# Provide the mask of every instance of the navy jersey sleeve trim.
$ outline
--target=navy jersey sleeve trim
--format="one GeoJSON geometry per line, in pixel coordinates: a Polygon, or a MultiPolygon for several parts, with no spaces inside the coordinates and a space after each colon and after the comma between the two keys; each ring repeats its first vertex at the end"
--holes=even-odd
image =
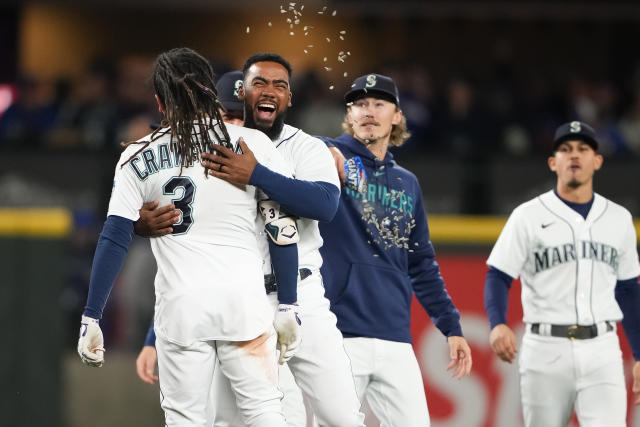
{"type": "Polygon", "coordinates": [[[637,278],[625,280],[618,280],[615,289],[615,296],[623,315],[622,325],[630,345],[635,360],[640,362],[640,310],[637,309],[640,307],[640,284],[637,278]]]}
{"type": "Polygon", "coordinates": [[[155,336],[154,325],[154,320],[152,319],[151,323],[147,332],[144,343],[144,346],[151,346],[155,347],[156,335],[155,336]]]}
{"type": "Polygon", "coordinates": [[[257,164],[250,178],[249,184],[260,188],[273,200],[279,203],[283,210],[299,217],[328,222],[332,220],[337,211],[341,189],[330,183],[322,181],[309,181],[293,179],[272,171],[261,164],[257,164]]]}
{"type": "Polygon", "coordinates": [[[90,278],[90,282],[87,303],[84,310],[84,316],[100,319],[110,292],[124,262],[133,233],[133,221],[119,216],[111,215],[106,220],[99,238],[94,256],[90,278]]]}
{"type": "Polygon", "coordinates": [[[485,309],[492,329],[499,324],[506,324],[506,318],[508,306],[508,296],[509,290],[514,279],[510,276],[502,271],[494,267],[490,267],[486,274],[484,293],[484,299],[485,309]]]}
{"type": "Polygon", "coordinates": [[[297,244],[283,245],[278,245],[269,240],[269,249],[273,271],[277,282],[277,294],[279,303],[284,304],[292,304],[297,302],[298,255],[297,244]]]}

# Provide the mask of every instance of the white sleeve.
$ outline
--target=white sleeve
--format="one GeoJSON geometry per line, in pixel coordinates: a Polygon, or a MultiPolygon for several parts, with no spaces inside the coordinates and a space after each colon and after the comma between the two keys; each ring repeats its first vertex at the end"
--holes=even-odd
{"type": "Polygon", "coordinates": [[[321,181],[331,183],[340,189],[340,183],[334,160],[330,151],[322,141],[316,138],[307,135],[306,139],[302,140],[300,144],[294,144],[292,153],[295,165],[294,175],[296,179],[308,181],[321,181]]]}
{"type": "Polygon", "coordinates": [[[139,211],[143,203],[142,182],[140,182],[131,168],[130,162],[127,162],[122,168],[121,165],[128,160],[131,154],[128,149],[122,155],[116,166],[111,196],[107,215],[117,215],[135,221],[139,218],[139,211]]]}
{"type": "Polygon", "coordinates": [[[256,131],[249,136],[251,142],[245,141],[260,164],[275,172],[290,178],[292,177],[292,172],[291,168],[276,148],[273,142],[265,135],[262,132],[256,131]]]}
{"type": "Polygon", "coordinates": [[[509,217],[495,244],[487,261],[488,265],[499,269],[513,278],[517,278],[520,276],[528,255],[529,240],[522,210],[518,207],[509,217]]]}
{"type": "Polygon", "coordinates": [[[619,255],[617,274],[618,280],[627,280],[640,276],[640,267],[638,258],[636,233],[631,215],[629,214],[625,222],[626,224],[626,229],[624,233],[624,238],[619,255]]]}

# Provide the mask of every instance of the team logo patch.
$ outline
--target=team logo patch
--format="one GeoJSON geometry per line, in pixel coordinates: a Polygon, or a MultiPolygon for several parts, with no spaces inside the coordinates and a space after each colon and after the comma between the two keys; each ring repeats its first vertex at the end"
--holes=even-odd
{"type": "Polygon", "coordinates": [[[344,163],[344,167],[346,176],[346,183],[347,187],[357,192],[362,193],[366,191],[367,186],[366,171],[360,157],[357,156],[352,158],[346,159],[344,163]]]}
{"type": "Polygon", "coordinates": [[[238,98],[239,94],[239,90],[242,85],[242,80],[236,80],[234,84],[234,89],[233,96],[236,98],[238,98]]]}
{"type": "Polygon", "coordinates": [[[376,76],[373,74],[367,75],[365,87],[368,88],[375,87],[377,83],[377,81],[376,76]]]}
{"type": "Polygon", "coordinates": [[[570,123],[570,131],[573,133],[577,133],[581,131],[581,123],[577,121],[574,121],[570,123]]]}

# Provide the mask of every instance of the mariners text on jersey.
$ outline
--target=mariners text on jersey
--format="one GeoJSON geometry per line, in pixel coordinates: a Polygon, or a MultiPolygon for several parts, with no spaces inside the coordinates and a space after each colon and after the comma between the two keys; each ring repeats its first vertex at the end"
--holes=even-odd
{"type": "Polygon", "coordinates": [[[596,242],[583,240],[578,242],[577,249],[573,243],[569,243],[554,247],[545,247],[538,250],[534,251],[535,263],[535,273],[537,273],[567,262],[576,261],[577,258],[591,260],[601,262],[610,265],[614,271],[618,268],[618,254],[617,249],[607,244],[596,242]]]}
{"type": "Polygon", "coordinates": [[[393,189],[389,190],[386,186],[373,184],[368,184],[366,193],[362,194],[347,187],[343,190],[347,193],[347,195],[353,198],[365,198],[368,202],[377,204],[383,207],[390,207],[394,209],[398,209],[401,212],[406,212],[410,215],[413,215],[414,205],[414,201],[412,196],[406,194],[404,190],[400,191],[393,189]]]}

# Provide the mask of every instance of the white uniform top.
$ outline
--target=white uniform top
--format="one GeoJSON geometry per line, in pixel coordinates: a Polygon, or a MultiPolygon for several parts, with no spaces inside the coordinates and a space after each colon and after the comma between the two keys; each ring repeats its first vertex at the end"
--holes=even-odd
{"type": "MultiPolygon", "coordinates": [[[[300,180],[311,181],[323,181],[334,185],[340,190],[340,183],[333,157],[326,144],[317,138],[313,137],[299,129],[285,124],[279,137],[273,142],[288,165],[292,170],[293,177],[300,180]]],[[[319,230],[318,221],[305,218],[300,218],[296,220],[300,237],[298,244],[299,268],[307,268],[313,271],[319,270],[322,264],[322,259],[319,250],[323,243],[319,230]]],[[[266,275],[271,272],[271,265],[266,240],[262,239],[263,252],[265,256],[264,271],[266,275]]]]}
{"type": "MultiPolygon", "coordinates": [[[[157,139],[122,168],[121,167],[141,146],[136,144],[128,147],[122,154],[115,173],[114,184],[108,213],[137,221],[142,203],[159,199],[160,206],[172,203],[181,211],[180,223],[174,226],[174,233],[151,240],[151,247],[156,259],[158,269],[155,281],[156,302],[155,311],[155,330],[158,336],[180,345],[187,345],[199,340],[229,340],[233,341],[253,339],[269,329],[273,319],[273,311],[265,294],[261,269],[262,255],[258,247],[256,235],[257,204],[256,187],[233,185],[213,177],[206,178],[201,163],[184,168],[180,177],[180,162],[170,148],[168,134],[157,139]]],[[[228,133],[234,142],[242,136],[260,163],[279,173],[290,176],[290,171],[269,139],[259,131],[227,124],[228,133]]]]}
{"type": "Polygon", "coordinates": [[[608,320],[617,321],[622,320],[622,313],[615,299],[614,289],[618,280],[627,280],[640,275],[635,231],[630,213],[623,207],[595,193],[593,204],[586,219],[558,198],[552,190],[517,207],[510,216],[486,263],[515,278],[521,277],[524,322],[531,323],[572,324],[588,325],[608,320]]]}

